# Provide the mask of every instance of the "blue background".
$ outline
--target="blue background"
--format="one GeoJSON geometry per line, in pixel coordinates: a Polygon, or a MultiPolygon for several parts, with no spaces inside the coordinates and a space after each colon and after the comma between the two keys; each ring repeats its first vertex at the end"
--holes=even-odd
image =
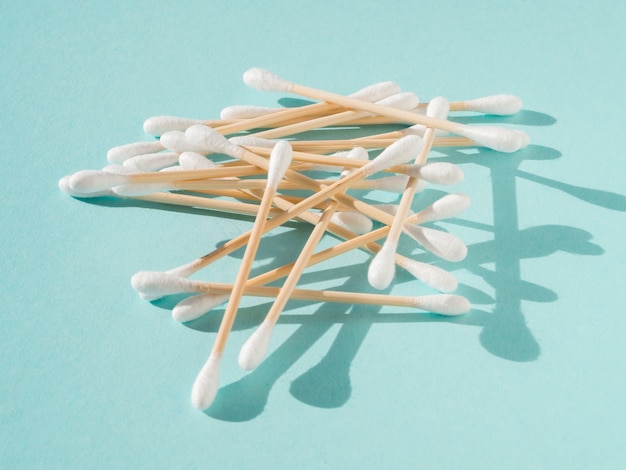
{"type": "MultiPolygon", "coordinates": [[[[219,2],[187,1],[23,2],[6,4],[0,17],[2,204],[0,309],[0,468],[619,468],[626,454],[625,343],[624,161],[620,142],[624,126],[624,7],[622,2],[418,1],[219,2]],[[168,269],[191,260],[251,227],[248,219],[114,201],[76,201],[58,191],[57,179],[80,169],[103,167],[109,147],[147,138],[140,127],[146,117],[165,114],[214,119],[223,107],[234,104],[274,105],[285,96],[248,89],[240,78],[252,66],[264,67],[295,82],[345,94],[377,81],[392,80],[426,100],[439,94],[457,100],[505,92],[522,96],[525,110],[510,118],[466,117],[466,123],[502,122],[530,133],[532,146],[515,154],[443,152],[435,157],[461,164],[467,179],[456,189],[472,196],[472,206],[463,217],[437,225],[459,235],[470,247],[466,261],[444,266],[454,272],[474,309],[465,317],[450,320],[402,309],[290,303],[275,332],[268,360],[249,375],[235,365],[238,350],[270,305],[268,300],[245,298],[223,362],[221,389],[215,405],[204,414],[189,405],[190,386],[209,352],[221,310],[189,324],[176,324],[170,317],[171,302],[143,303],[128,284],[135,271],[168,269]]],[[[365,289],[366,254],[358,251],[312,270],[301,281],[313,288],[365,289]]],[[[289,229],[274,232],[264,240],[254,272],[289,261],[307,229],[289,229]]],[[[238,252],[206,270],[203,278],[227,282],[234,279],[240,256],[238,252]]],[[[391,294],[420,293],[426,289],[400,272],[391,294]]],[[[403,253],[422,259],[418,248],[404,242],[403,253]]],[[[432,189],[426,199],[442,194],[432,189]]]]}

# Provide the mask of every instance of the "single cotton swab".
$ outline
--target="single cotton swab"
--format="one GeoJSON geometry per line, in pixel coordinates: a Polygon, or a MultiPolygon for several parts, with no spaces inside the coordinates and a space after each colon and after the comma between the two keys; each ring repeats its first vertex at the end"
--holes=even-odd
{"type": "MultiPolygon", "coordinates": [[[[292,294],[292,299],[315,301],[359,304],[382,305],[418,308],[427,311],[444,315],[458,315],[469,311],[470,305],[466,298],[458,295],[448,294],[434,294],[414,297],[326,290],[322,291],[306,289],[293,289],[292,294]]],[[[153,289],[152,293],[156,295],[169,295],[194,292],[195,293],[209,293],[222,296],[231,295],[235,286],[230,284],[196,281],[160,272],[142,272],[135,275],[134,279],[136,287],[144,290],[153,289]]],[[[281,287],[252,286],[246,285],[243,295],[275,298],[279,295],[281,287]]],[[[212,367],[208,372],[217,372],[212,367]]],[[[220,362],[213,361],[213,367],[220,362]]]]}
{"type": "MultiPolygon", "coordinates": [[[[521,109],[522,105],[521,100],[517,96],[504,94],[499,94],[479,98],[461,101],[454,101],[450,102],[450,111],[469,111],[503,116],[515,114],[521,109]]],[[[236,105],[223,108],[220,114],[220,118],[224,120],[237,120],[253,118],[283,110],[285,108],[276,108],[248,105],[236,105]]],[[[376,124],[396,122],[387,118],[388,119],[376,121],[376,124]]],[[[429,102],[418,104],[417,108],[426,108],[429,102]]]]}
{"type": "Polygon", "coordinates": [[[187,180],[212,179],[249,175],[256,175],[262,173],[262,170],[254,166],[240,166],[236,167],[218,167],[203,169],[195,169],[172,172],[117,173],[109,170],[81,170],[70,176],[69,183],[72,189],[81,193],[88,193],[106,190],[120,185],[146,183],[162,183],[187,180]]]}
{"type": "Polygon", "coordinates": [[[200,409],[205,409],[212,403],[217,392],[221,357],[234,322],[239,304],[260,240],[268,213],[279,182],[282,178],[291,161],[291,148],[287,142],[282,142],[276,145],[269,161],[268,176],[268,183],[240,266],[227,307],[218,332],[211,354],[194,382],[191,398],[194,406],[200,409]]]}
{"type": "Polygon", "coordinates": [[[449,132],[467,137],[487,147],[504,152],[513,152],[519,149],[527,139],[525,133],[504,128],[489,126],[469,126],[445,120],[424,116],[420,114],[379,105],[325,91],[312,88],[290,82],[266,71],[258,68],[253,68],[244,73],[244,81],[247,85],[257,89],[271,91],[280,91],[295,94],[336,104],[347,108],[365,111],[375,114],[387,116],[397,119],[401,122],[413,123],[444,130],[449,132]]]}
{"type": "MultiPolygon", "coordinates": [[[[398,209],[383,247],[375,256],[368,269],[368,280],[371,286],[381,290],[388,287],[393,279],[395,268],[394,256],[396,251],[399,239],[403,229],[406,217],[410,209],[417,187],[419,179],[415,177],[410,177],[403,193],[398,209]]],[[[428,107],[426,115],[439,119],[446,119],[449,108],[448,101],[441,97],[432,100],[428,107]]],[[[434,129],[428,127],[424,136],[424,144],[420,153],[415,160],[415,164],[424,164],[428,158],[434,137],[434,129]]]]}

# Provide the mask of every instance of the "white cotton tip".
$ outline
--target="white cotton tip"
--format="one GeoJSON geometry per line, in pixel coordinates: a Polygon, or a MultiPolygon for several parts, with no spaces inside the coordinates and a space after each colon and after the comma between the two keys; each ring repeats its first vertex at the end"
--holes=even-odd
{"type": "Polygon", "coordinates": [[[368,282],[373,287],[381,290],[387,288],[391,283],[395,274],[395,256],[397,248],[397,243],[386,240],[382,248],[375,256],[371,262],[368,269],[368,282]]]}
{"type": "Polygon", "coordinates": [[[374,190],[375,189],[381,191],[396,193],[402,193],[405,189],[408,182],[409,177],[405,175],[395,175],[393,176],[383,177],[372,180],[371,181],[374,190]]]}
{"type": "Polygon", "coordinates": [[[404,231],[418,242],[423,248],[437,256],[447,261],[455,262],[463,260],[467,254],[467,248],[463,242],[457,237],[449,233],[412,224],[405,224],[404,231]]]}
{"type": "Polygon", "coordinates": [[[113,173],[96,170],[82,170],[70,176],[69,183],[71,190],[85,194],[103,191],[122,184],[128,183],[130,180],[130,175],[113,173]]]}
{"type": "Polygon", "coordinates": [[[524,143],[523,132],[495,126],[471,126],[463,125],[461,131],[457,131],[459,135],[464,136],[473,140],[479,144],[497,151],[509,153],[514,152],[520,149],[524,143]]]}
{"type": "Polygon", "coordinates": [[[107,160],[112,163],[122,163],[127,159],[139,155],[159,152],[165,148],[159,140],[156,141],[140,142],[132,143],[111,148],[107,153],[107,160]]]}
{"type": "Polygon", "coordinates": [[[460,167],[454,164],[446,162],[433,162],[422,165],[411,165],[407,172],[411,176],[417,177],[434,184],[443,185],[454,185],[460,183],[464,178],[464,174],[460,167]]]}
{"type": "Polygon", "coordinates": [[[401,88],[397,83],[390,81],[385,81],[368,86],[349,95],[350,98],[358,99],[364,101],[375,102],[390,96],[401,92],[401,88]]]}
{"type": "Polygon", "coordinates": [[[219,383],[221,356],[211,354],[199,373],[192,387],[191,400],[193,406],[199,410],[203,410],[209,407],[213,402],[217,394],[219,383]]]}
{"type": "Polygon", "coordinates": [[[455,276],[441,268],[430,264],[420,262],[406,258],[402,258],[399,263],[400,266],[411,274],[417,279],[426,285],[441,292],[451,292],[457,289],[458,282],[455,276]]]}
{"type": "Polygon", "coordinates": [[[464,297],[452,294],[437,294],[431,295],[420,296],[415,298],[415,306],[420,309],[444,315],[458,315],[466,313],[470,310],[471,306],[470,302],[464,297]]]}
{"type": "Polygon", "coordinates": [[[82,193],[71,188],[70,183],[71,175],[66,175],[59,179],[58,184],[59,189],[63,192],[71,196],[78,198],[93,198],[98,197],[109,196],[114,195],[110,189],[106,189],[101,191],[96,191],[89,193],[82,193]]]}
{"type": "Polygon", "coordinates": [[[419,218],[420,224],[428,222],[442,220],[459,215],[465,211],[470,205],[471,200],[469,196],[459,193],[449,194],[442,197],[426,208],[419,212],[419,218]]]}
{"type": "Polygon", "coordinates": [[[400,138],[388,147],[379,155],[368,164],[361,168],[367,176],[371,175],[391,166],[405,163],[416,157],[420,153],[423,143],[422,139],[418,136],[411,135],[400,138]]]}
{"type": "Polygon", "coordinates": [[[173,152],[163,152],[159,153],[145,154],[129,158],[123,162],[123,166],[130,168],[136,171],[147,172],[160,170],[178,163],[178,154],[173,152]]]}
{"type": "MultiPolygon", "coordinates": [[[[186,137],[186,132],[173,130],[166,132],[161,136],[160,141],[165,148],[176,153],[182,153],[186,151],[191,151],[199,153],[208,153],[211,151],[205,147],[192,142],[186,137]]],[[[203,128],[207,126],[199,126],[203,128]]]]}
{"type": "Polygon", "coordinates": [[[106,166],[101,169],[102,171],[110,173],[130,175],[138,172],[138,171],[132,168],[122,165],[115,164],[111,164],[106,166]]]}
{"type": "Polygon", "coordinates": [[[514,95],[502,94],[490,96],[464,101],[463,106],[466,110],[489,114],[500,115],[502,116],[515,114],[521,110],[522,106],[522,102],[520,98],[514,95]]]}
{"type": "Polygon", "coordinates": [[[267,321],[263,321],[242,347],[238,359],[239,366],[244,370],[253,370],[262,362],[266,355],[268,350],[274,323],[267,321]]]}
{"type": "Polygon", "coordinates": [[[194,282],[188,279],[163,272],[140,271],[132,276],[131,281],[131,285],[137,292],[151,297],[154,299],[169,295],[199,291],[194,282]]]}
{"type": "Polygon", "coordinates": [[[258,106],[248,105],[234,105],[223,108],[220,113],[220,118],[223,120],[251,119],[270,114],[286,108],[275,108],[258,106]]]}
{"type": "Polygon", "coordinates": [[[172,317],[175,321],[182,322],[192,321],[202,316],[217,306],[228,300],[229,296],[227,295],[207,293],[188,297],[180,301],[172,310],[172,317]]]}
{"type": "Polygon", "coordinates": [[[447,99],[443,97],[439,96],[432,99],[427,106],[426,115],[433,118],[444,120],[448,119],[448,114],[450,109],[450,105],[447,99]]]}
{"type": "MultiPolygon", "coordinates": [[[[375,208],[395,217],[398,211],[399,207],[399,205],[395,204],[370,204],[375,208]]],[[[409,208],[407,215],[407,217],[413,216],[414,212],[410,209],[409,208]]]]}
{"type": "Polygon", "coordinates": [[[241,154],[241,148],[231,142],[212,128],[202,125],[195,125],[188,128],[184,133],[187,140],[193,145],[200,149],[204,149],[205,153],[211,152],[215,153],[219,153],[235,157],[241,154]]]}
{"type": "Polygon", "coordinates": [[[197,169],[211,169],[216,167],[215,163],[201,154],[194,152],[183,152],[179,157],[178,161],[182,169],[188,170],[197,169]]]}
{"type": "Polygon", "coordinates": [[[331,219],[331,222],[346,229],[358,234],[363,234],[371,231],[373,224],[371,219],[361,213],[353,211],[348,211],[335,213],[331,219]]]}
{"type": "Polygon", "coordinates": [[[376,102],[376,104],[384,106],[393,107],[399,109],[407,110],[411,110],[418,106],[419,102],[419,98],[415,93],[409,92],[403,92],[385,98],[376,102]]]}
{"type": "Polygon", "coordinates": [[[170,116],[154,116],[156,117],[151,117],[145,120],[143,125],[143,129],[145,133],[155,136],[161,136],[165,133],[171,131],[184,131],[192,125],[199,124],[203,124],[202,120],[193,119],[170,116]]]}
{"type": "Polygon", "coordinates": [[[245,146],[267,148],[272,148],[276,145],[277,141],[273,140],[264,139],[253,135],[247,135],[243,136],[238,136],[227,139],[232,143],[239,146],[245,146]]]}
{"type": "Polygon", "coordinates": [[[290,92],[293,85],[293,83],[279,77],[266,70],[259,68],[251,68],[244,73],[243,78],[244,83],[248,86],[255,89],[265,91],[273,91],[290,92]]]}
{"type": "Polygon", "coordinates": [[[148,195],[158,192],[168,191],[174,188],[172,186],[169,182],[153,182],[149,183],[140,183],[126,184],[113,187],[112,190],[116,195],[123,197],[132,197],[148,195]]]}
{"type": "Polygon", "coordinates": [[[267,178],[267,188],[276,189],[278,186],[289,166],[292,160],[292,149],[290,144],[286,141],[279,141],[273,148],[269,158],[269,164],[267,178]]]}

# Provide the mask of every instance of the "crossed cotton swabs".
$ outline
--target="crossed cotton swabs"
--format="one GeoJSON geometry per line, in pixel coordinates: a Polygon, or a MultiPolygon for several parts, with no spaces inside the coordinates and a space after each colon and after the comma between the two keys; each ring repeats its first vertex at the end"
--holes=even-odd
{"type": "Polygon", "coordinates": [[[153,117],[144,122],[144,130],[160,139],[115,147],[106,154],[111,165],[101,170],[83,170],[59,180],[60,189],[78,198],[112,196],[254,216],[252,228],[208,254],[165,272],[137,272],[130,282],[143,298],[150,301],[172,294],[193,293],[174,307],[172,314],[177,321],[190,321],[226,301],[224,314],[211,351],[192,388],[192,404],[199,409],[209,408],[218,392],[221,361],[243,295],[274,298],[268,314],[240,350],[239,365],[248,371],[261,364],[270,346],[272,331],[289,299],[411,307],[444,315],[459,315],[471,309],[466,298],[452,293],[458,284],[453,275],[439,267],[407,258],[397,251],[402,232],[415,240],[427,251],[447,261],[461,261],[468,252],[463,242],[452,234],[421,225],[427,222],[456,217],[468,207],[470,198],[463,194],[448,194],[414,214],[411,209],[415,194],[423,189],[425,182],[441,185],[454,185],[464,178],[461,170],[453,164],[427,161],[433,146],[485,146],[501,152],[513,152],[528,145],[528,136],[521,131],[495,126],[467,126],[447,119],[449,111],[469,111],[503,115],[515,114],[522,107],[519,98],[507,94],[451,103],[439,96],[423,106],[413,93],[403,93],[393,81],[371,85],[347,97],[290,82],[256,67],[243,74],[245,83],[257,89],[291,93],[321,101],[297,108],[273,109],[237,105],[223,110],[220,119],[206,121],[166,116],[153,117]],[[378,290],[391,286],[397,265],[440,294],[405,296],[356,292],[324,291],[298,288],[298,281],[306,268],[359,247],[374,254],[367,274],[369,285],[378,290]],[[262,235],[294,219],[314,226],[294,262],[249,278],[262,235]],[[361,126],[392,123],[409,125],[401,130],[351,139],[306,141],[297,139],[298,133],[340,125],[361,126]],[[194,273],[240,248],[246,248],[233,283],[209,282],[189,279],[194,273]],[[346,193],[351,189],[394,191],[401,194],[399,205],[372,204],[346,193]],[[326,232],[344,240],[328,249],[314,252],[326,232]],[[206,157],[212,153],[231,157],[218,164],[206,157]],[[322,179],[312,178],[310,171],[332,175],[322,179]],[[371,159],[367,149],[383,149],[379,155],[371,159]],[[268,283],[285,278],[281,287],[267,287],[268,283]],[[306,191],[307,196],[293,195],[292,190],[306,191]],[[373,221],[382,224],[374,230],[373,221]],[[289,136],[290,140],[272,140],[289,136]],[[232,136],[245,131],[245,136],[232,136]]]}

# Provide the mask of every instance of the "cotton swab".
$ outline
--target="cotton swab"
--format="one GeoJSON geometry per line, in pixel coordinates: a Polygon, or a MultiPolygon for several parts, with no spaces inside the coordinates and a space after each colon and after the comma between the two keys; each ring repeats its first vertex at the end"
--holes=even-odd
{"type": "MultiPolygon", "coordinates": [[[[395,270],[394,257],[407,214],[410,209],[420,179],[414,177],[410,177],[402,196],[398,209],[385,242],[370,264],[368,271],[368,280],[371,286],[378,289],[384,289],[389,286],[393,278],[395,270]]],[[[449,108],[448,101],[441,97],[437,97],[430,102],[425,115],[439,119],[446,119],[449,108]]],[[[430,152],[434,136],[434,129],[428,127],[424,136],[424,144],[420,153],[415,160],[415,164],[424,164],[430,152]]]]}
{"type": "MultiPolygon", "coordinates": [[[[516,114],[522,107],[522,103],[519,97],[507,94],[498,94],[467,100],[450,102],[450,111],[468,111],[501,116],[506,116],[516,114]]],[[[236,120],[253,118],[279,111],[285,108],[273,108],[260,106],[242,105],[235,105],[223,108],[220,114],[220,118],[224,120],[236,120]]],[[[429,103],[419,103],[416,108],[426,108],[429,103]]],[[[394,122],[388,119],[384,123],[394,122]]]]}
{"type": "Polygon", "coordinates": [[[201,370],[193,385],[191,398],[194,406],[199,409],[205,409],[212,403],[217,392],[221,357],[234,322],[241,297],[258,248],[267,216],[279,182],[285,173],[291,161],[291,148],[286,141],[277,143],[269,160],[267,187],[260,205],[236,279],[211,353],[207,361],[201,370]]]}
{"type": "MultiPolygon", "coordinates": [[[[356,293],[352,292],[327,290],[321,291],[306,289],[294,289],[291,298],[300,300],[360,304],[381,305],[416,308],[430,312],[445,315],[457,315],[468,312],[470,306],[468,300],[463,296],[452,294],[435,294],[419,296],[400,296],[380,294],[356,293]]],[[[232,291],[235,285],[230,284],[196,281],[160,272],[142,272],[136,274],[133,278],[137,288],[146,290],[150,287],[156,289],[152,292],[156,295],[173,295],[185,293],[211,293],[217,295],[228,296],[232,291]],[[159,286],[158,290],[153,286],[159,286]]],[[[247,286],[244,290],[244,295],[275,298],[280,293],[281,287],[247,286]]],[[[213,360],[213,365],[217,364],[213,360]]]]}
{"type": "Polygon", "coordinates": [[[225,167],[201,169],[185,170],[178,171],[174,173],[161,172],[120,173],[107,170],[82,170],[77,172],[70,176],[69,182],[72,189],[81,193],[87,193],[109,189],[121,185],[141,183],[160,183],[187,180],[212,179],[225,178],[235,176],[252,175],[256,175],[263,172],[258,167],[250,166],[240,166],[238,167],[225,167]]]}
{"type": "Polygon", "coordinates": [[[449,132],[467,137],[487,147],[504,152],[513,152],[520,149],[526,139],[524,132],[491,126],[469,126],[445,120],[437,119],[406,111],[383,106],[304,86],[286,80],[259,68],[252,68],[244,73],[244,82],[249,86],[260,90],[273,91],[279,91],[291,93],[336,104],[351,109],[355,109],[375,114],[382,115],[397,119],[401,122],[413,123],[444,130],[449,132]]]}

